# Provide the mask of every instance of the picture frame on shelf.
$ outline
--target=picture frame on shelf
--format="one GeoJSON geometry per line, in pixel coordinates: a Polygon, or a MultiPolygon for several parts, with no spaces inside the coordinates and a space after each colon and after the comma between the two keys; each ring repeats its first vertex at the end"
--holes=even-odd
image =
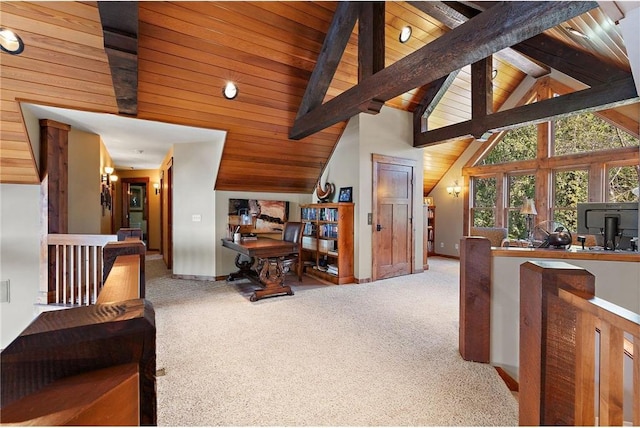
{"type": "Polygon", "coordinates": [[[435,205],[434,204],[434,202],[433,197],[424,197],[424,205],[431,206],[435,205]]]}
{"type": "Polygon", "coordinates": [[[352,202],[352,187],[341,187],[339,193],[338,202],[352,202]]]}

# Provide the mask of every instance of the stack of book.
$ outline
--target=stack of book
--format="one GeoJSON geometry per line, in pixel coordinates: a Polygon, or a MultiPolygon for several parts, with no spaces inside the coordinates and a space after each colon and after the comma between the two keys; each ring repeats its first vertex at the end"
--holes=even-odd
{"type": "Polygon", "coordinates": [[[328,265],[327,266],[327,273],[338,276],[338,266],[334,264],[330,264],[328,265]]]}

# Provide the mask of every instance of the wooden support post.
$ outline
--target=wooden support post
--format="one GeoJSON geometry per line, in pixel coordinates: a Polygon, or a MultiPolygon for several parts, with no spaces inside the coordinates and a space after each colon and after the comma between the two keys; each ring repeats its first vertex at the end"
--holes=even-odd
{"type": "MultiPolygon", "coordinates": [[[[68,134],[71,127],[65,124],[42,118],[40,122],[40,141],[41,145],[40,156],[40,166],[42,213],[46,227],[46,234],[64,234],[68,232],[68,134]]],[[[54,302],[55,283],[53,279],[55,275],[55,265],[53,258],[55,254],[51,249],[43,247],[43,254],[48,254],[47,260],[42,260],[43,265],[47,265],[47,280],[41,279],[41,292],[47,282],[46,303],[54,302]]]]}
{"type": "Polygon", "coordinates": [[[140,259],[140,298],[145,298],[145,261],[146,247],[142,241],[138,240],[129,240],[125,241],[109,242],[103,249],[103,283],[107,278],[117,257],[123,255],[139,255],[140,259]]]}
{"type": "Polygon", "coordinates": [[[459,351],[464,360],[486,363],[490,363],[490,331],[491,277],[491,244],[487,238],[477,237],[465,237],[460,240],[460,296],[459,351]]]}
{"type": "Polygon", "coordinates": [[[585,270],[564,262],[529,262],[520,265],[520,337],[519,360],[519,424],[531,426],[550,425],[574,425],[575,415],[576,328],[577,324],[576,310],[558,297],[559,290],[563,289],[580,292],[586,299],[595,296],[595,277],[585,270]]]}

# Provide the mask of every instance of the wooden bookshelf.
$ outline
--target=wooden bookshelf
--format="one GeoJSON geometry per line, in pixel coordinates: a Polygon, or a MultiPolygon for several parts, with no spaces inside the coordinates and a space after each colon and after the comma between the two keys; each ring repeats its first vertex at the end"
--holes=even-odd
{"type": "Polygon", "coordinates": [[[305,272],[327,281],[337,284],[351,283],[355,281],[354,274],[354,203],[324,203],[322,204],[301,205],[301,220],[304,224],[303,228],[302,249],[302,259],[305,263],[305,272]]]}

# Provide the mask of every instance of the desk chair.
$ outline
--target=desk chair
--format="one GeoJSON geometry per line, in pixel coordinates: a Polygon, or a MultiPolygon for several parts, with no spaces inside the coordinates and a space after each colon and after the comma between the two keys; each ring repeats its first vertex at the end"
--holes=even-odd
{"type": "Polygon", "coordinates": [[[301,222],[287,222],[284,227],[282,237],[282,241],[294,242],[298,244],[298,250],[297,252],[284,257],[284,265],[290,265],[295,263],[296,267],[296,272],[298,276],[298,280],[302,282],[302,276],[303,264],[301,259],[302,237],[303,231],[302,233],[303,223],[301,222]]]}

